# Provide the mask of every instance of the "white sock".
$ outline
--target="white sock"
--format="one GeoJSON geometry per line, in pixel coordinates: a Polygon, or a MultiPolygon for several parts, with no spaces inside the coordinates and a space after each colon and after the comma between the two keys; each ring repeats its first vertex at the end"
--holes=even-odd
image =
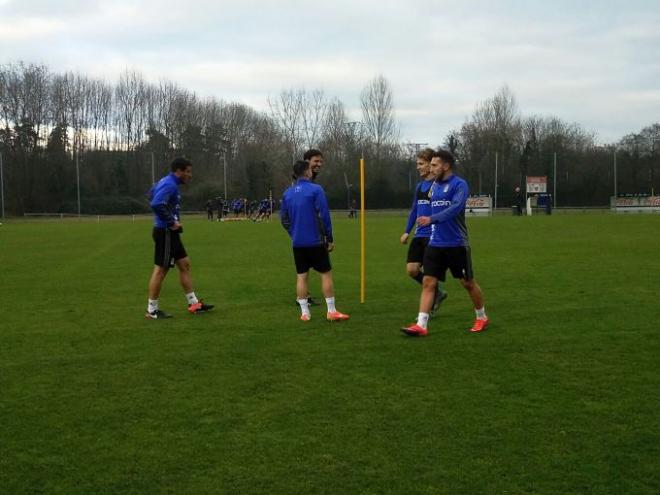
{"type": "Polygon", "coordinates": [[[420,312],[417,319],[417,324],[421,327],[425,329],[427,328],[428,321],[429,319],[429,315],[428,313],[420,312]]]}
{"type": "Polygon", "coordinates": [[[194,291],[187,294],[186,293],[186,298],[188,302],[189,305],[198,303],[198,300],[194,292],[194,291]]]}
{"type": "Polygon", "coordinates": [[[303,315],[311,316],[311,312],[310,314],[308,299],[306,298],[297,298],[297,300],[300,306],[302,314],[303,315]]]}
{"type": "Polygon", "coordinates": [[[332,313],[336,312],[335,302],[335,298],[333,297],[328,297],[330,298],[325,298],[325,299],[327,306],[327,310],[330,314],[331,311],[332,313]]]}
{"type": "Polygon", "coordinates": [[[157,299],[148,299],[148,306],[147,310],[149,313],[153,313],[159,309],[159,300],[157,299]]]}
{"type": "Polygon", "coordinates": [[[485,310],[485,307],[480,308],[482,309],[475,309],[475,311],[477,319],[486,320],[487,318],[485,310]]]}

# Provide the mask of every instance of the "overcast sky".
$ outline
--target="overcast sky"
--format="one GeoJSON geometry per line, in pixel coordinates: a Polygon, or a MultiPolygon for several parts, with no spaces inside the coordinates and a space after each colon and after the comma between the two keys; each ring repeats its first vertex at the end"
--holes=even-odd
{"type": "Polygon", "coordinates": [[[344,101],[351,119],[359,119],[359,92],[377,74],[385,75],[392,87],[403,140],[440,145],[449,130],[459,127],[471,114],[476,104],[493,95],[505,83],[514,91],[522,114],[554,115],[571,122],[577,122],[597,134],[599,142],[610,142],[660,120],[660,0],[592,1],[425,1],[351,0],[301,1],[107,0],[0,0],[0,63],[21,61],[46,64],[55,72],[71,70],[113,81],[127,68],[139,70],[148,80],[170,79],[201,95],[245,103],[256,109],[267,109],[267,99],[290,87],[321,88],[344,101]]]}

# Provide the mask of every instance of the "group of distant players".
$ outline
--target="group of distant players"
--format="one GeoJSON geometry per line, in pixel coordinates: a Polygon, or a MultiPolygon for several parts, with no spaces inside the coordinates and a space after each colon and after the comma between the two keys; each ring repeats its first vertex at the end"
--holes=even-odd
{"type": "MultiPolygon", "coordinates": [[[[448,269],[469,294],[475,309],[475,320],[469,332],[481,332],[488,327],[489,321],[485,311],[481,289],[474,279],[465,218],[465,205],[469,195],[468,184],[454,173],[455,158],[449,151],[441,149],[436,151],[428,148],[418,153],[416,164],[421,180],[416,187],[406,229],[399,242],[406,244],[414,227],[414,238],[410,244],[407,257],[407,274],[422,285],[419,310],[416,322],[400,329],[408,336],[423,336],[428,334],[428,321],[448,295],[439,282],[444,282],[448,269]]],[[[331,217],[323,188],[314,182],[323,165],[323,156],[320,150],[310,149],[293,165],[293,183],[284,193],[280,208],[281,223],[291,238],[296,272],[296,300],[301,312],[300,320],[306,322],[311,320],[310,307],[313,303],[309,295],[308,282],[309,270],[313,269],[320,274],[322,291],[327,307],[326,320],[331,321],[349,320],[349,316],[336,310],[331,264],[329,254],[334,248],[331,217]]],[[[192,288],[189,259],[180,238],[182,228],[179,222],[180,196],[178,186],[192,179],[192,164],[184,158],[177,158],[171,163],[172,172],[157,183],[152,190],[151,206],[155,215],[153,235],[155,244],[154,267],[149,285],[149,298],[146,317],[152,319],[167,318],[171,316],[159,309],[158,300],[162,283],[168,270],[175,265],[179,268],[180,281],[188,302],[188,311],[195,314],[214,308],[197,298],[192,288]]]]}
{"type": "Polygon", "coordinates": [[[214,220],[214,211],[217,211],[217,221],[222,221],[226,218],[232,218],[228,215],[233,214],[233,218],[241,218],[249,219],[255,222],[269,220],[274,207],[274,203],[270,198],[265,198],[259,201],[256,200],[250,201],[246,198],[238,198],[227,200],[221,197],[218,197],[213,199],[209,199],[206,203],[207,218],[210,222],[214,220]]]}

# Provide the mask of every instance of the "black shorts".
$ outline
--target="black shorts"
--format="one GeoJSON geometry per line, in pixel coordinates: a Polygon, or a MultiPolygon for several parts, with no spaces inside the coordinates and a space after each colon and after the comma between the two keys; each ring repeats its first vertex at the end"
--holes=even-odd
{"type": "Polygon", "coordinates": [[[154,264],[164,268],[172,268],[177,260],[187,257],[186,251],[181,241],[180,235],[180,231],[173,231],[168,228],[154,228],[152,234],[155,245],[154,256],[154,264]]]}
{"type": "Polygon", "coordinates": [[[437,278],[442,281],[445,281],[446,269],[450,270],[454,278],[469,280],[473,279],[473,275],[470,248],[462,246],[456,247],[435,247],[429,246],[426,250],[423,264],[424,274],[437,278]]]}
{"type": "Polygon", "coordinates": [[[325,246],[321,245],[322,246],[308,247],[294,247],[293,251],[297,274],[307,273],[312,268],[320,273],[325,273],[331,270],[329,254],[325,246]]]}
{"type": "Polygon", "coordinates": [[[424,254],[429,241],[429,237],[414,237],[409,246],[407,257],[407,263],[417,263],[422,264],[424,259],[424,254]]]}

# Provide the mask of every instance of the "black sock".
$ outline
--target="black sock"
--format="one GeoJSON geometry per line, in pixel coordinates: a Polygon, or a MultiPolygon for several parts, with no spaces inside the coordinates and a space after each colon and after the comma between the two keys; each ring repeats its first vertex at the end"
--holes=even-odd
{"type": "Polygon", "coordinates": [[[423,282],[424,273],[420,272],[416,275],[417,276],[411,277],[420,284],[424,283],[423,282]]]}

